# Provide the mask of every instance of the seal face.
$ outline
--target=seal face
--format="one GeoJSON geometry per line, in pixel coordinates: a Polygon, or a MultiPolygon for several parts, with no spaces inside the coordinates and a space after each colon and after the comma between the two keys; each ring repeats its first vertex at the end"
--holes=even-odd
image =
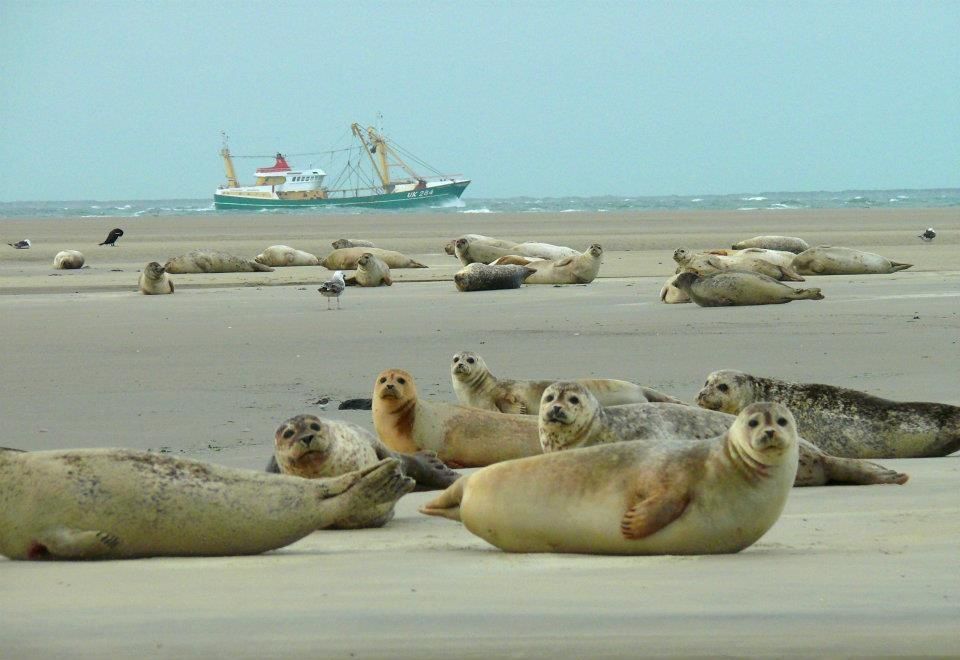
{"type": "Polygon", "coordinates": [[[53,261],[53,269],[78,269],[83,267],[85,260],[81,252],[74,250],[65,250],[57,253],[53,261]]]}
{"type": "Polygon", "coordinates": [[[391,504],[414,487],[413,480],[402,476],[398,460],[390,459],[334,479],[310,480],[225,467],[191,460],[122,449],[23,452],[0,451],[0,554],[13,559],[113,559],[156,556],[214,556],[255,554],[282,547],[319,529],[334,527],[364,508],[391,504]]]}
{"type": "Polygon", "coordinates": [[[782,304],[795,300],[819,300],[824,298],[819,288],[795,289],[764,275],[757,273],[730,271],[701,276],[697,273],[687,271],[676,276],[673,281],[673,285],[688,295],[698,306],[705,307],[744,305],[782,304]]]}
{"type": "Polygon", "coordinates": [[[174,291],[174,285],[172,281],[166,273],[164,267],[157,262],[150,262],[144,268],[139,278],[138,289],[143,295],[155,295],[172,294],[174,291]]]}
{"type": "Polygon", "coordinates": [[[755,542],[776,522],[784,506],[797,470],[798,446],[795,423],[788,409],[778,403],[761,403],[744,410],[724,434],[711,439],[667,442],[624,442],[548,454],[493,465],[463,478],[421,509],[422,513],[461,520],[468,530],[504,550],[518,552],[569,552],[611,554],[701,554],[738,552],[755,542]]]}
{"type": "Polygon", "coordinates": [[[374,287],[384,285],[391,286],[393,282],[390,273],[389,266],[381,259],[372,253],[366,252],[357,260],[357,268],[355,276],[348,283],[355,283],[361,286],[368,287],[374,287]]]}
{"type": "Polygon", "coordinates": [[[708,409],[736,413],[757,400],[772,399],[782,402],[795,410],[801,434],[820,449],[837,456],[856,458],[904,458],[946,456],[960,449],[960,407],[931,402],[899,402],[885,399],[854,390],[824,384],[800,384],[756,376],[733,370],[711,372],[697,397],[697,404],[708,409]]]}

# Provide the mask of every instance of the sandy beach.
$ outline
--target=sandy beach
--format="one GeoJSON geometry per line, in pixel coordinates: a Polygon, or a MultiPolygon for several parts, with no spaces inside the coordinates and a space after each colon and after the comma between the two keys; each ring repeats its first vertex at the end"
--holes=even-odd
{"type": "MultiPolygon", "coordinates": [[[[110,446],[148,449],[238,467],[262,469],[272,452],[274,430],[287,417],[307,412],[355,422],[373,430],[369,411],[337,411],[338,400],[370,396],[375,375],[387,367],[405,368],[416,377],[421,397],[453,402],[448,360],[456,350],[477,350],[497,376],[517,378],[622,377],[691,401],[708,373],[726,367],[798,382],[830,383],[900,400],[960,402],[960,212],[948,209],[522,214],[221,215],[181,217],[0,219],[0,335],[3,339],[0,445],[30,450],[110,446]],[[718,248],[758,234],[783,234],[871,251],[915,267],[892,275],[808,277],[827,298],[781,305],[712,309],[660,303],[657,292],[674,269],[674,248],[718,248]],[[140,296],[135,288],[141,267],[204,246],[251,258],[270,245],[285,244],[322,256],[341,237],[368,239],[421,260],[428,269],[393,270],[393,287],[346,290],[340,311],[328,311],[315,286],[332,274],[323,267],[278,268],[275,272],[172,276],[178,288],[173,296],[140,296]],[[450,280],[460,265],[441,246],[463,232],[546,242],[582,249],[597,241],[606,249],[599,279],[587,286],[528,286],[509,291],[458,293],[450,280]],[[54,272],[52,257],[62,249],[82,250],[88,269],[54,272]],[[116,248],[96,246],[115,225],[127,232],[116,248]],[[925,227],[936,226],[939,238],[926,244],[915,236],[925,227]],[[34,241],[31,250],[14,250],[3,244],[24,238],[34,241]]],[[[433,495],[412,493],[399,502],[396,519],[380,530],[317,532],[289,547],[257,557],[28,564],[0,559],[0,657],[411,657],[861,656],[957,654],[960,610],[960,456],[946,458],[877,461],[911,475],[906,486],[794,488],[782,518],[759,542],[738,555],[710,557],[619,557],[504,554],[450,521],[421,516],[415,509],[433,495]]]]}

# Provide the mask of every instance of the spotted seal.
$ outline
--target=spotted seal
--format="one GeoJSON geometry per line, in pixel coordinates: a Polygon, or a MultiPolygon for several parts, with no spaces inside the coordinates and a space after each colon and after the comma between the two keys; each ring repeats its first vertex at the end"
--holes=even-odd
{"type": "Polygon", "coordinates": [[[673,286],[687,294],[693,302],[702,307],[745,305],[782,304],[795,300],[820,300],[824,298],[819,288],[794,289],[772,278],[758,273],[727,271],[704,276],[691,272],[680,273],[673,281],[673,286]]]}
{"type": "Polygon", "coordinates": [[[807,242],[799,238],[783,236],[764,235],[741,241],[732,245],[733,249],[761,248],[766,249],[790,252],[797,254],[806,250],[810,247],[807,242]]]}
{"type": "Polygon", "coordinates": [[[186,254],[169,259],[164,265],[165,272],[173,274],[223,273],[234,272],[273,272],[273,268],[269,266],[224,252],[207,248],[202,248],[191,251],[186,254]]]}
{"type": "Polygon", "coordinates": [[[776,264],[745,251],[732,255],[722,255],[702,253],[695,253],[685,248],[678,248],[674,253],[673,258],[678,264],[678,274],[684,270],[693,270],[702,276],[725,271],[743,271],[759,273],[780,281],[804,281],[803,277],[790,266],[784,266],[776,264]]]}
{"type": "Polygon", "coordinates": [[[487,265],[477,261],[466,266],[457,272],[453,278],[456,287],[460,292],[482,291],[519,288],[523,284],[525,279],[533,273],[533,269],[526,266],[510,265],[487,265]]]}
{"type": "Polygon", "coordinates": [[[139,278],[138,285],[139,292],[146,295],[153,295],[172,294],[174,291],[174,284],[167,274],[163,266],[156,262],[149,262],[144,268],[139,278]]]}
{"type": "Polygon", "coordinates": [[[734,370],[722,370],[711,373],[697,396],[697,404],[704,408],[735,414],[756,400],[778,400],[795,410],[800,432],[804,437],[824,451],[837,456],[857,458],[912,458],[945,456],[960,450],[960,407],[946,404],[923,402],[899,402],[870,395],[859,391],[823,384],[798,384],[772,378],[761,377],[734,370]]]}
{"type": "Polygon", "coordinates": [[[356,239],[339,239],[332,242],[331,245],[334,250],[338,249],[360,247],[367,247],[365,248],[375,247],[374,243],[366,240],[356,239]]]}

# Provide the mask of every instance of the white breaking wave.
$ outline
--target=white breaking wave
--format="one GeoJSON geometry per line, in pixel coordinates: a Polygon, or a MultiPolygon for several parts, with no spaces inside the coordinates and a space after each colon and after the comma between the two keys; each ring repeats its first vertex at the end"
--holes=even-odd
{"type": "Polygon", "coordinates": [[[467,209],[460,212],[467,214],[496,213],[488,208],[483,207],[485,208],[471,209],[467,209]]]}
{"type": "Polygon", "coordinates": [[[754,196],[756,197],[751,197],[741,198],[741,201],[763,201],[767,200],[767,198],[762,196],[754,196]]]}

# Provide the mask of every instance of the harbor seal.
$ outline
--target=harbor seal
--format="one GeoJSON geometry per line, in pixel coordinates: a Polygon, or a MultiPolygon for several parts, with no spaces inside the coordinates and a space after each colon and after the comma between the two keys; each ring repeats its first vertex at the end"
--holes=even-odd
{"type": "Polygon", "coordinates": [[[347,285],[357,285],[365,287],[375,287],[383,285],[391,286],[393,282],[390,274],[390,270],[386,263],[371,253],[367,252],[362,255],[358,260],[355,275],[348,278],[345,281],[347,285]]]}
{"type": "Polygon", "coordinates": [[[74,250],[65,250],[57,253],[53,261],[53,269],[78,269],[83,267],[85,261],[84,256],[81,252],[74,250]]]}
{"type": "Polygon", "coordinates": [[[339,249],[359,247],[364,247],[368,248],[375,247],[374,243],[365,240],[355,239],[339,239],[332,242],[331,245],[334,250],[339,249]]]}
{"type": "Polygon", "coordinates": [[[475,263],[489,264],[498,258],[515,254],[514,246],[503,247],[498,243],[489,243],[483,240],[461,237],[454,242],[454,252],[460,262],[465,266],[475,263]]]}
{"type": "Polygon", "coordinates": [[[380,259],[390,268],[426,268],[427,266],[399,252],[369,247],[346,248],[336,249],[321,260],[319,264],[331,270],[356,270],[358,260],[365,254],[372,254],[380,259]]]}
{"type": "Polygon", "coordinates": [[[202,248],[191,251],[184,255],[169,259],[164,265],[166,272],[173,274],[222,273],[233,272],[273,272],[273,268],[254,261],[209,248],[202,248]]]}
{"type": "Polygon", "coordinates": [[[518,255],[505,255],[507,256],[500,257],[489,264],[490,265],[514,265],[525,266],[534,261],[542,261],[543,259],[536,257],[526,257],[518,255]]]}
{"type": "Polygon", "coordinates": [[[307,266],[315,266],[319,265],[319,259],[313,254],[284,245],[274,245],[265,250],[255,258],[255,262],[274,267],[307,266]]]}
{"type": "Polygon", "coordinates": [[[526,266],[537,270],[525,280],[527,284],[586,284],[592,282],[598,275],[602,260],[603,249],[599,244],[594,242],[586,252],[579,256],[566,258],[555,261],[532,262],[526,266]]]}
{"type": "Polygon", "coordinates": [[[807,250],[797,255],[794,259],[794,266],[798,272],[807,275],[848,275],[871,274],[887,274],[907,269],[913,265],[893,261],[874,253],[866,252],[844,247],[819,246],[807,250]]]}
{"type": "Polygon", "coordinates": [[[805,438],[827,453],[849,458],[916,458],[945,456],[960,450],[960,407],[946,404],[923,402],[899,402],[874,396],[854,390],[823,384],[799,384],[771,378],[760,377],[733,370],[722,370],[711,373],[697,396],[697,404],[704,408],[735,414],[755,400],[777,400],[795,410],[800,432],[805,438]]]}
{"type": "Polygon", "coordinates": [[[694,271],[701,275],[708,275],[719,272],[730,271],[739,271],[759,273],[780,281],[804,281],[803,277],[790,266],[781,266],[754,255],[746,251],[742,251],[732,255],[721,255],[702,253],[695,253],[684,248],[678,248],[674,253],[673,258],[678,264],[677,273],[687,270],[694,271]]]}
{"type": "Polygon", "coordinates": [[[675,274],[666,281],[660,291],[660,298],[664,303],[671,304],[687,303],[692,302],[687,293],[677,287],[675,283],[680,274],[675,274]]]}
{"type": "MultiPolygon", "coordinates": [[[[441,490],[452,484],[460,476],[445,465],[433,454],[425,452],[410,455],[394,453],[368,431],[356,425],[341,421],[323,420],[313,415],[299,415],[283,422],[275,433],[275,450],[267,472],[275,472],[309,479],[330,478],[367,468],[386,458],[398,459],[403,474],[414,479],[420,490],[441,490]]],[[[387,501],[377,506],[363,509],[349,519],[340,521],[339,526],[355,528],[380,527],[393,518],[395,501],[387,501]]]]}
{"type": "MultiPolygon", "coordinates": [[[[459,402],[464,405],[482,409],[514,414],[536,415],[539,411],[542,394],[555,380],[516,380],[498,379],[491,372],[481,356],[473,351],[462,351],[454,354],[451,364],[451,377],[453,388],[459,402]]],[[[687,405],[682,401],[653,389],[644,387],[628,381],[611,379],[581,379],[576,382],[589,389],[604,406],[643,402],[668,402],[687,405]]]]}
{"type": "Polygon", "coordinates": [[[319,529],[336,527],[360,512],[394,502],[414,487],[414,480],[401,475],[399,461],[389,458],[365,469],[331,479],[312,480],[225,467],[187,459],[124,449],[88,449],[84,450],[23,452],[0,450],[0,554],[13,559],[115,559],[156,556],[220,556],[256,554],[285,546],[319,529]]]}
{"type": "Polygon", "coordinates": [[[461,479],[419,510],[423,513],[462,521],[468,530],[503,550],[515,552],[564,552],[610,554],[710,554],[739,552],[759,539],[780,518],[799,464],[795,419],[784,405],[760,402],[746,408],[723,435],[705,440],[624,442],[549,454],[489,466],[461,479]]]}
{"type": "MultiPolygon", "coordinates": [[[[686,438],[706,439],[724,432],[734,422],[734,415],[684,405],[641,403],[604,408],[587,388],[575,382],[556,382],[544,390],[539,419],[539,435],[544,453],[626,441],[650,441],[655,442],[686,438]]],[[[837,457],[825,453],[799,436],[799,463],[794,486],[821,486],[829,484],[904,484],[908,479],[907,475],[864,460],[837,457]]]]}
{"type": "Polygon", "coordinates": [[[456,288],[462,292],[495,290],[502,289],[514,289],[519,288],[526,278],[535,271],[527,266],[509,265],[487,265],[476,261],[466,266],[456,273],[453,278],[456,288]]]}
{"type": "Polygon", "coordinates": [[[696,273],[687,271],[680,274],[673,280],[673,286],[683,291],[699,306],[706,307],[745,305],[783,304],[794,300],[820,300],[824,298],[819,288],[801,289],[794,289],[772,278],[756,273],[728,271],[702,277],[696,273]]]}
{"type": "Polygon", "coordinates": [[[461,238],[470,241],[476,241],[488,244],[496,247],[511,248],[518,244],[514,241],[512,241],[476,234],[466,234],[448,242],[444,247],[445,253],[452,256],[456,256],[455,248],[457,240],[461,238]]]}
{"type": "Polygon", "coordinates": [[[380,438],[391,450],[404,453],[414,453],[424,450],[434,452],[445,463],[453,467],[479,467],[506,460],[540,454],[541,450],[535,417],[486,411],[458,405],[419,399],[414,378],[404,370],[390,369],[379,374],[374,385],[372,412],[375,430],[380,438]]]}
{"type": "Polygon", "coordinates": [[[149,262],[144,268],[139,278],[138,287],[139,292],[146,295],[151,295],[172,294],[174,291],[174,284],[167,274],[163,266],[156,262],[149,262]]]}
{"type": "Polygon", "coordinates": [[[808,243],[802,239],[793,237],[781,236],[764,235],[741,241],[732,245],[732,249],[737,249],[758,248],[790,252],[798,254],[810,248],[808,243]]]}
{"type": "Polygon", "coordinates": [[[537,242],[526,242],[515,245],[513,254],[522,256],[547,260],[558,260],[570,257],[580,256],[583,253],[569,247],[537,242]]]}

